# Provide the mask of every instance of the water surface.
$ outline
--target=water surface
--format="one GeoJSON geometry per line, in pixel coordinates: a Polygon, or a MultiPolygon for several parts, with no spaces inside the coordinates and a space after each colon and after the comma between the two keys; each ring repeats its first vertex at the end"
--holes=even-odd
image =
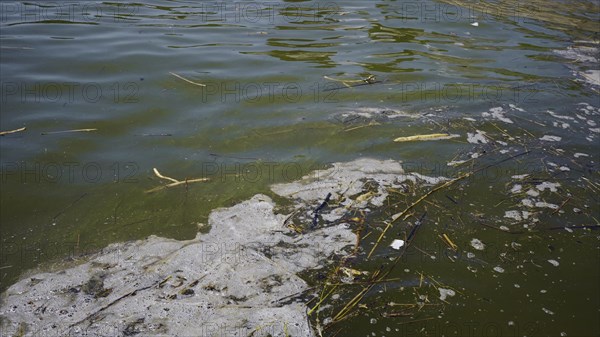
{"type": "MultiPolygon", "coordinates": [[[[598,159],[599,87],[585,83],[578,73],[597,69],[598,1],[582,1],[566,5],[559,1],[473,3],[458,1],[344,1],[204,2],[177,1],[87,2],[2,2],[0,66],[2,89],[0,123],[2,131],[26,127],[26,131],[1,137],[1,289],[8,287],[22,272],[46,262],[97,250],[112,242],[143,238],[151,234],[182,239],[192,239],[212,208],[232,205],[259,192],[268,193],[269,184],[294,180],[329,163],[365,157],[402,160],[408,168],[427,175],[452,177],[523,151],[530,152],[437,197],[405,221],[413,222],[426,210],[428,218],[414,245],[421,250],[407,254],[396,276],[413,279],[425,274],[462,293],[440,303],[436,287],[398,291],[399,287],[368,297],[365,310],[345,320],[341,334],[376,335],[457,335],[501,333],[506,336],[566,335],[592,335],[600,333],[596,320],[600,309],[597,232],[587,227],[568,232],[559,226],[598,226],[598,159]],[[539,201],[560,205],[560,210],[535,208],[531,219],[505,218],[505,211],[517,210],[525,195],[512,196],[514,184],[525,185],[523,193],[545,181],[561,183],[558,191],[544,190],[539,201]],[[384,304],[424,302],[419,296],[428,295],[436,305],[404,316],[381,317],[384,304]],[[154,175],[153,168],[176,180],[210,177],[212,181],[150,193],[145,192],[165,183],[154,175]],[[433,142],[393,143],[395,137],[442,132],[462,135],[457,139],[433,142]],[[456,259],[437,235],[447,233],[459,246],[458,256],[476,252],[485,264],[456,259]],[[485,131],[492,143],[474,144],[467,142],[467,132],[485,131]],[[474,237],[488,243],[489,249],[479,254],[469,244],[474,237]],[[573,45],[592,52],[567,59],[573,45]],[[516,235],[492,229],[480,224],[509,227],[516,235]],[[518,183],[512,175],[530,174],[529,181],[518,183]],[[470,160],[465,166],[447,166],[451,160],[470,160]],[[53,133],[73,129],[97,129],[89,132],[53,133]],[[561,138],[556,142],[539,140],[547,135],[561,138]],[[495,273],[492,268],[501,264],[506,273],[495,273]],[[493,112],[502,111],[511,124],[493,112]],[[561,261],[556,268],[546,260],[561,261]],[[374,74],[374,83],[363,81],[374,74]]],[[[413,194],[391,198],[389,207],[372,216],[374,232],[363,248],[367,253],[386,218],[428,187],[415,185],[413,194]]],[[[375,268],[382,260],[359,260],[359,268],[375,268]]],[[[353,296],[350,290],[341,297],[347,301],[353,296]]]]}

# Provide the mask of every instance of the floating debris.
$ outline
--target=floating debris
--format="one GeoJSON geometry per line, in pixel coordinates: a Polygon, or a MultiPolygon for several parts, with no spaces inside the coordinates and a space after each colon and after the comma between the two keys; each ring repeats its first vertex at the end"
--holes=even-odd
{"type": "Polygon", "coordinates": [[[26,129],[26,127],[23,127],[18,129],[7,131],[2,131],[0,132],[0,136],[2,136],[19,132],[25,131],[26,129]]]}
{"type": "MultiPolygon", "coordinates": [[[[375,75],[369,75],[368,77],[361,79],[354,80],[352,79],[340,79],[332,78],[328,76],[323,76],[325,79],[341,83],[347,88],[350,88],[364,85],[368,85],[383,82],[377,80],[375,75]]],[[[323,91],[329,91],[334,89],[326,89],[323,91]]],[[[339,88],[337,89],[341,89],[343,88],[339,88]]]]}
{"type": "Polygon", "coordinates": [[[89,261],[62,271],[41,273],[35,277],[43,281],[30,286],[30,278],[26,278],[12,286],[3,300],[7,307],[18,305],[24,309],[17,312],[3,311],[3,327],[9,331],[22,322],[27,322],[28,335],[52,334],[83,329],[90,335],[103,335],[106,325],[121,326],[133,324],[140,317],[146,317],[145,323],[136,325],[141,335],[179,335],[201,335],[216,324],[225,327],[244,326],[243,336],[251,335],[251,329],[265,325],[265,317],[282,325],[274,327],[274,335],[284,336],[283,322],[288,322],[289,335],[308,337],[313,335],[307,321],[305,304],[295,303],[272,305],[273,301],[305,291],[309,286],[295,274],[307,268],[317,268],[328,257],[353,244],[355,237],[350,230],[341,225],[315,230],[296,238],[286,235],[281,226],[286,215],[274,213],[275,205],[269,197],[259,194],[235,206],[213,210],[208,218],[213,230],[186,242],[152,236],[145,240],[114,244],[89,257],[89,261]],[[94,291],[98,298],[92,298],[83,291],[66,293],[64,289],[79,289],[83,285],[94,291]],[[60,314],[61,310],[71,310],[72,305],[78,308],[68,318],[60,314]],[[98,272],[102,273],[101,281],[88,281],[98,272]],[[92,324],[99,313],[103,316],[102,324],[92,324]],[[162,326],[164,331],[152,331],[151,326],[162,326]],[[35,308],[48,308],[41,314],[35,308]],[[111,291],[102,291],[109,284],[111,291]],[[18,303],[32,303],[25,307],[18,303]],[[237,304],[232,311],[232,300],[237,304]]]}
{"type": "Polygon", "coordinates": [[[447,134],[438,133],[434,134],[430,134],[418,135],[402,137],[397,137],[399,138],[394,139],[394,142],[400,142],[421,141],[425,141],[440,140],[449,139],[453,138],[460,137],[460,135],[454,134],[447,134]]]}
{"type": "Polygon", "coordinates": [[[394,249],[398,250],[402,247],[404,246],[405,242],[403,240],[395,239],[390,246],[394,249]]]}
{"type": "Polygon", "coordinates": [[[452,297],[455,296],[455,291],[451,289],[438,288],[438,290],[440,294],[440,300],[445,301],[448,296],[452,297]]]}
{"type": "Polygon", "coordinates": [[[449,247],[455,251],[459,250],[458,249],[458,246],[453,242],[452,241],[447,234],[442,234],[441,238],[449,247]]]}
{"type": "Polygon", "coordinates": [[[67,133],[84,132],[88,132],[97,131],[97,129],[95,128],[87,128],[85,129],[76,129],[68,130],[56,131],[46,132],[42,132],[41,135],[47,135],[58,134],[67,133]]]}
{"type": "Polygon", "coordinates": [[[557,54],[563,57],[568,58],[574,60],[578,62],[584,62],[597,63],[599,62],[598,58],[593,54],[595,53],[589,54],[584,46],[573,45],[568,47],[564,50],[561,49],[557,50],[552,50],[557,54]]]}
{"type": "MultiPolygon", "coordinates": [[[[510,211],[505,211],[505,213],[504,217],[506,218],[510,218],[515,220],[520,221],[524,219],[528,219],[530,214],[531,213],[527,211],[509,210],[510,211]]],[[[502,228],[504,226],[501,226],[501,230],[502,228]]]]}
{"type": "Polygon", "coordinates": [[[556,122],[554,120],[553,125],[555,127],[561,127],[563,129],[567,129],[571,126],[570,125],[569,123],[561,122],[562,123],[556,122]]]}
{"type": "Polygon", "coordinates": [[[493,118],[509,124],[513,124],[513,121],[505,116],[506,112],[502,107],[496,107],[489,109],[489,112],[483,112],[482,115],[484,117],[491,117],[493,118]]]}
{"type": "Polygon", "coordinates": [[[169,184],[165,185],[154,188],[150,190],[147,190],[146,193],[152,193],[160,190],[177,186],[184,184],[187,186],[188,184],[198,182],[205,182],[211,180],[208,178],[203,178],[187,179],[183,181],[180,181],[170,177],[164,176],[155,168],[153,168],[153,171],[157,177],[172,182],[169,184]]]}
{"type": "Polygon", "coordinates": [[[557,192],[557,188],[560,187],[560,183],[543,182],[542,183],[537,185],[536,187],[539,191],[543,191],[547,189],[548,189],[552,192],[557,192]]]}
{"type": "Polygon", "coordinates": [[[524,206],[529,207],[533,207],[534,205],[532,200],[525,198],[527,199],[522,199],[521,202],[524,206]]]}
{"type": "Polygon", "coordinates": [[[574,120],[574,118],[570,116],[560,115],[559,115],[554,112],[550,110],[547,110],[547,114],[548,113],[553,117],[558,119],[569,120],[574,120]]]}
{"type": "Polygon", "coordinates": [[[457,166],[462,164],[468,161],[466,160],[454,160],[456,161],[451,161],[447,163],[447,166],[457,166]]]}
{"type": "MultiPolygon", "coordinates": [[[[323,268],[337,256],[348,256],[357,239],[356,234],[344,223],[325,226],[299,235],[282,225],[289,216],[276,211],[276,204],[267,196],[258,194],[248,200],[227,208],[217,208],[209,214],[208,225],[213,229],[207,233],[199,233],[194,240],[180,241],[152,236],[144,240],[114,244],[86,258],[86,262],[60,270],[34,275],[40,282],[31,286],[31,276],[12,285],[3,299],[2,315],[3,329],[14,330],[24,321],[31,335],[85,329],[89,335],[100,335],[104,325],[93,324],[100,313],[104,323],[127,327],[119,335],[130,335],[134,330],[141,335],[165,334],[178,335],[198,335],[217,324],[227,327],[245,327],[240,336],[252,335],[269,321],[282,322],[271,330],[275,336],[315,337],[309,324],[305,303],[294,301],[285,304],[276,301],[295,296],[311,289],[297,274],[308,269],[323,268]],[[98,298],[92,298],[83,291],[65,293],[64,289],[80,289],[83,283],[98,298]],[[11,312],[3,310],[22,303],[32,303],[22,310],[11,312]],[[78,310],[66,318],[60,312],[76,305],[78,310]],[[90,275],[102,274],[90,283],[90,275]],[[45,307],[45,314],[39,314],[39,307],[45,307]],[[151,330],[160,325],[162,331],[151,330]],[[43,330],[51,326],[52,331],[43,330]]],[[[317,171],[318,182],[308,176],[297,182],[275,185],[270,188],[281,197],[289,197],[296,210],[303,207],[307,210],[321,202],[326,192],[336,196],[368,193],[366,177],[381,184],[381,191],[400,186],[399,176],[416,178],[404,173],[399,162],[360,159],[353,162],[334,164],[331,169],[317,171]]],[[[369,273],[345,267],[339,270],[353,283],[355,278],[369,273]]],[[[348,198],[347,202],[334,205],[340,219],[354,201],[348,198]]],[[[155,170],[153,174],[169,183],[182,183],[155,170]]],[[[337,321],[355,306],[349,306],[333,318],[337,321]]],[[[372,277],[379,282],[385,278],[385,273],[372,277]]],[[[323,212],[335,208],[330,204],[323,212]]]]}
{"type": "Polygon", "coordinates": [[[323,202],[314,210],[313,214],[313,218],[311,228],[313,229],[317,226],[318,222],[318,220],[319,212],[327,206],[331,198],[332,194],[330,193],[328,193],[323,202]]]}
{"type": "Polygon", "coordinates": [[[549,309],[543,308],[542,309],[545,313],[550,315],[554,315],[554,312],[550,311],[549,309]]]}
{"type": "Polygon", "coordinates": [[[555,260],[551,259],[547,261],[549,262],[549,263],[556,267],[560,266],[559,265],[559,262],[555,260]]]}
{"type": "MultiPolygon", "coordinates": [[[[593,87],[600,86],[600,70],[596,69],[586,69],[591,65],[598,65],[598,46],[581,45],[577,44],[569,47],[565,50],[554,50],[555,53],[565,58],[573,60],[569,65],[574,76],[578,77],[578,81],[582,81],[593,87]]],[[[589,42],[582,42],[589,45],[589,42]]]]}
{"type": "Polygon", "coordinates": [[[544,135],[543,137],[539,138],[539,139],[543,141],[547,141],[558,142],[562,140],[562,137],[550,135],[544,135]]]}
{"type": "Polygon", "coordinates": [[[188,83],[198,86],[202,87],[206,87],[206,85],[204,84],[195,82],[188,79],[182,76],[172,72],[170,72],[168,73],[188,83]]]}
{"type": "Polygon", "coordinates": [[[169,137],[173,135],[169,133],[154,133],[152,134],[136,134],[133,136],[150,137],[169,137]]]}
{"type": "Polygon", "coordinates": [[[349,111],[345,111],[335,114],[333,117],[336,121],[345,125],[356,125],[356,127],[352,127],[345,130],[346,131],[350,131],[369,126],[378,125],[381,123],[387,123],[393,120],[402,118],[409,119],[418,119],[420,115],[413,114],[400,110],[396,110],[371,107],[360,107],[349,111]]]}
{"type": "Polygon", "coordinates": [[[474,238],[473,238],[470,243],[472,247],[476,249],[477,250],[484,250],[485,246],[485,244],[478,239],[474,238]]]}
{"type": "Polygon", "coordinates": [[[504,273],[505,271],[502,267],[498,266],[497,266],[493,268],[493,270],[499,273],[504,273]]]}
{"type": "Polygon", "coordinates": [[[486,133],[482,131],[478,130],[477,129],[475,133],[467,133],[467,140],[469,143],[476,144],[484,144],[488,143],[488,141],[485,135],[486,133]]]}
{"type": "Polygon", "coordinates": [[[588,83],[593,85],[600,86],[600,70],[586,70],[588,71],[578,73],[586,80],[584,81],[588,82],[588,83]]]}
{"type": "Polygon", "coordinates": [[[511,210],[509,211],[505,211],[505,213],[504,217],[507,218],[511,218],[518,221],[522,220],[521,214],[520,211],[515,210],[511,210]]]}
{"type": "Polygon", "coordinates": [[[345,274],[346,277],[353,279],[358,276],[364,275],[368,275],[370,273],[366,271],[361,271],[354,269],[346,267],[342,267],[338,269],[341,273],[345,274]]]}
{"type": "Polygon", "coordinates": [[[545,202],[536,202],[534,207],[543,208],[558,209],[559,207],[558,205],[545,202]]]}

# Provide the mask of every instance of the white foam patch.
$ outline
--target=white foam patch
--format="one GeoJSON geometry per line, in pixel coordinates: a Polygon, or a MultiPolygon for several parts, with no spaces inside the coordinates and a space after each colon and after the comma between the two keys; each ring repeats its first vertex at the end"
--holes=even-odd
{"type": "Polygon", "coordinates": [[[533,205],[534,205],[532,200],[530,199],[522,199],[521,202],[524,206],[529,207],[533,207],[533,205]]]}
{"type": "MultiPolygon", "coordinates": [[[[563,57],[574,60],[578,62],[586,62],[599,63],[598,58],[593,56],[593,54],[586,53],[585,50],[591,47],[579,46],[572,46],[574,47],[569,47],[565,50],[554,50],[555,53],[563,57]]],[[[597,50],[596,53],[597,55],[597,50]]]]}
{"type": "Polygon", "coordinates": [[[516,210],[508,210],[510,211],[505,211],[505,213],[504,217],[506,218],[510,218],[518,221],[522,220],[522,217],[520,211],[516,210]]]}
{"type": "Polygon", "coordinates": [[[485,132],[478,130],[477,129],[475,133],[467,133],[467,140],[469,143],[476,144],[484,144],[488,143],[488,141],[485,135],[485,132]]]}
{"type": "Polygon", "coordinates": [[[455,296],[455,291],[451,289],[439,288],[438,289],[438,290],[440,294],[440,300],[445,301],[447,297],[451,297],[455,296]]]}
{"type": "Polygon", "coordinates": [[[579,75],[583,77],[586,82],[593,85],[600,86],[600,70],[588,70],[584,72],[579,72],[579,75]]]}
{"type": "MultiPolygon", "coordinates": [[[[247,336],[267,327],[270,335],[313,337],[314,333],[309,325],[305,303],[298,302],[277,302],[283,298],[289,298],[308,289],[306,282],[297,275],[300,271],[322,268],[337,255],[348,255],[357,238],[347,224],[317,227],[298,235],[284,224],[289,215],[275,211],[276,204],[266,195],[259,194],[232,207],[214,209],[209,216],[210,233],[197,235],[194,240],[180,241],[152,236],[144,240],[113,244],[76,265],[64,265],[56,271],[32,274],[14,284],[5,292],[1,311],[3,332],[16,336],[24,324],[25,335],[63,335],[66,331],[76,335],[103,335],[106,327],[118,328],[114,335],[124,335],[133,331],[140,335],[201,336],[217,327],[223,331],[233,331],[232,336],[247,336]],[[93,296],[89,288],[104,292],[104,296],[93,296]],[[94,322],[95,314],[102,308],[102,320],[94,322]]],[[[388,187],[399,187],[404,180],[438,183],[444,179],[405,173],[399,162],[370,159],[360,159],[346,163],[337,163],[328,169],[317,171],[299,181],[272,186],[273,191],[292,200],[294,209],[308,212],[329,193],[339,196],[367,195],[362,202],[381,203],[388,187]],[[379,184],[378,192],[366,191],[366,180],[379,184]]],[[[323,217],[338,218],[344,215],[355,201],[348,198],[348,203],[325,207],[323,217]]]]}
{"type": "Polygon", "coordinates": [[[405,243],[404,241],[399,239],[395,239],[390,246],[394,249],[398,250],[402,247],[403,247],[405,243]]]}
{"type": "Polygon", "coordinates": [[[501,121],[506,123],[513,124],[513,121],[505,116],[506,112],[502,107],[495,107],[488,110],[490,111],[487,112],[483,112],[482,115],[484,117],[490,117],[501,121]]]}
{"type": "Polygon", "coordinates": [[[536,201],[535,206],[539,208],[543,208],[558,209],[559,207],[558,205],[545,202],[537,202],[536,201]]]}
{"type": "Polygon", "coordinates": [[[563,139],[559,136],[547,135],[542,136],[544,137],[538,138],[543,141],[548,141],[557,142],[562,140],[563,139]]]}
{"type": "Polygon", "coordinates": [[[557,188],[561,186],[560,183],[554,183],[545,181],[537,185],[536,188],[540,191],[544,191],[547,189],[548,189],[552,192],[557,192],[557,188]]]}
{"type": "Polygon", "coordinates": [[[473,238],[470,243],[473,248],[477,250],[483,250],[485,249],[485,245],[483,242],[476,238],[473,238]]]}
{"type": "Polygon", "coordinates": [[[32,286],[28,277],[8,288],[5,299],[9,306],[17,305],[21,310],[12,312],[2,311],[8,329],[16,328],[20,322],[27,322],[27,331],[36,335],[60,334],[65,331],[85,331],[89,335],[101,335],[106,327],[120,328],[133,327],[142,335],[202,335],[209,329],[219,326],[231,330],[241,328],[240,335],[250,334],[254,329],[270,322],[282,322],[274,331],[283,331],[283,321],[293,330],[292,335],[314,336],[304,317],[305,307],[300,303],[278,306],[269,305],[279,296],[287,296],[307,288],[307,284],[295,274],[304,268],[315,267],[330,254],[341,253],[344,247],[352,244],[355,236],[341,225],[308,233],[297,242],[283,233],[285,216],[273,213],[274,203],[266,195],[258,195],[233,207],[214,210],[208,218],[212,229],[208,234],[199,234],[194,240],[180,241],[152,236],[147,239],[133,242],[113,244],[81,265],[61,271],[33,275],[40,282],[32,286]],[[106,297],[95,298],[83,290],[95,276],[100,289],[113,289],[106,297]],[[102,311],[103,321],[92,324],[90,318],[101,308],[106,308],[102,311]],[[45,306],[43,314],[34,310],[45,306]],[[281,244],[298,245],[291,248],[281,244]],[[269,251],[269,257],[264,255],[264,251],[269,251]],[[117,304],[110,305],[121,297],[117,304]]]}
{"type": "Polygon", "coordinates": [[[547,114],[548,113],[555,118],[559,119],[570,120],[574,120],[574,118],[570,116],[563,115],[559,115],[554,112],[550,110],[547,110],[547,114]]]}
{"type": "Polygon", "coordinates": [[[521,112],[525,112],[525,110],[513,104],[509,104],[509,106],[512,110],[516,110],[521,112]]]}

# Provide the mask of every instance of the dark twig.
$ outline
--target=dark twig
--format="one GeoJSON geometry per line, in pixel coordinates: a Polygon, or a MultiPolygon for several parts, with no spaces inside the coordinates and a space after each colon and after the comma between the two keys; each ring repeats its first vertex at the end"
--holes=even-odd
{"type": "Polygon", "coordinates": [[[600,229],[600,225],[579,225],[577,226],[561,226],[546,228],[549,230],[569,229],[589,229],[596,230],[600,229]]]}
{"type": "Polygon", "coordinates": [[[324,201],[314,210],[314,214],[312,222],[312,228],[314,229],[318,223],[318,216],[320,211],[327,206],[330,199],[332,195],[331,193],[328,193],[324,201]]]}
{"type": "Polygon", "coordinates": [[[77,322],[70,325],[69,328],[71,328],[88,320],[92,320],[98,316],[98,314],[117,303],[123,299],[131,296],[135,296],[139,290],[140,291],[145,290],[153,287],[158,285],[160,281],[158,281],[148,286],[136,289],[132,291],[121,296],[95,312],[81,320],[77,322]]]}
{"type": "Polygon", "coordinates": [[[422,223],[427,214],[427,212],[424,212],[417,222],[415,222],[415,224],[412,229],[407,238],[407,242],[410,242],[418,229],[422,223]]]}
{"type": "Polygon", "coordinates": [[[70,208],[76,204],[76,203],[82,199],[87,196],[88,193],[83,193],[83,194],[59,212],[51,219],[51,221],[55,221],[58,217],[64,213],[70,208]]]}

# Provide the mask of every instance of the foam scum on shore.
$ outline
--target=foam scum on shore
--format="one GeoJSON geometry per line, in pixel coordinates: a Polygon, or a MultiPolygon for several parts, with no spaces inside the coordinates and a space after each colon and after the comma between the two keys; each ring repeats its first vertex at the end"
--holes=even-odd
{"type": "Polygon", "coordinates": [[[348,254],[357,239],[349,224],[339,220],[349,209],[364,209],[368,201],[375,205],[381,204],[387,195],[386,188],[399,188],[405,180],[436,182],[440,179],[406,174],[399,163],[389,160],[360,159],[349,163],[335,164],[330,169],[317,171],[297,182],[272,186],[274,192],[293,201],[292,214],[279,214],[272,198],[259,194],[232,207],[215,209],[209,216],[210,234],[199,234],[194,240],[180,241],[152,236],[144,240],[113,244],[75,265],[49,272],[33,274],[10,287],[3,296],[2,315],[2,329],[10,336],[67,335],[90,336],[166,335],[175,336],[191,335],[198,336],[220,335],[237,336],[315,336],[308,320],[306,305],[298,300],[285,301],[307,290],[309,286],[297,273],[310,269],[326,268],[333,261],[348,254]],[[328,220],[328,225],[318,224],[300,234],[286,225],[291,216],[310,218],[315,208],[329,192],[338,201],[345,195],[368,194],[369,198],[348,198],[329,207],[324,207],[319,218],[328,220]],[[366,192],[367,180],[377,183],[378,192],[366,192]]]}

